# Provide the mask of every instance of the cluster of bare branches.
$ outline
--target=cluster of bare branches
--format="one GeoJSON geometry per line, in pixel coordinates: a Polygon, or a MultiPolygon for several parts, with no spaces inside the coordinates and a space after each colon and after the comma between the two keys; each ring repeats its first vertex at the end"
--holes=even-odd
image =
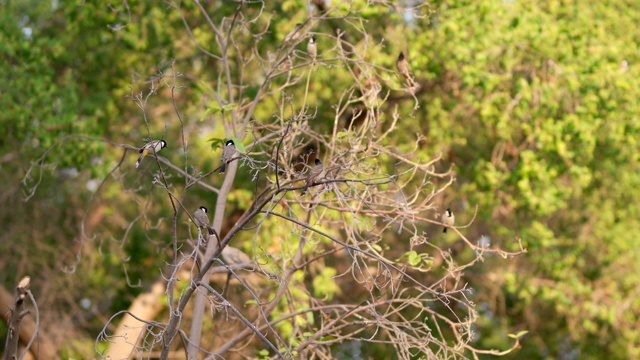
{"type": "MultiPolygon", "coordinates": [[[[141,110],[150,139],[156,126],[147,119],[147,100],[163,89],[170,94],[179,128],[183,163],[174,163],[162,153],[154,155],[152,183],[163,190],[174,214],[169,222],[172,230],[171,261],[163,270],[159,285],[146,294],[167,295],[166,322],[140,316],[132,309],[113,315],[96,341],[113,342],[105,356],[117,357],[119,347],[128,356],[168,358],[172,351],[184,348],[190,358],[214,359],[248,351],[275,358],[334,358],[335,345],[355,341],[392,346],[400,357],[451,358],[506,353],[476,349],[471,344],[477,314],[462,272],[491,252],[505,257],[525,252],[524,248],[512,253],[471,242],[458,230],[470,225],[453,227],[454,232],[475,255],[471,260],[459,264],[433,234],[441,227],[439,201],[456,178],[451,170],[439,171],[440,156],[425,162],[417,160],[422,137],[418,135],[410,150],[399,150],[392,140],[400,132],[399,121],[416,121],[400,111],[400,103],[413,100],[417,109],[419,92],[429,84],[409,74],[404,63],[394,70],[364,59],[369,48],[375,46],[359,16],[340,14],[340,2],[328,8],[324,2],[313,2],[316,11],[288,33],[278,48],[260,51],[259,40],[270,28],[265,3],[259,1],[259,11],[244,1],[232,4],[237,8],[231,17],[214,18],[213,11],[195,1],[208,31],[214,34],[215,50],[199,43],[180,3],[167,2],[174,11],[179,11],[195,46],[218,65],[219,77],[208,94],[223,110],[206,118],[223,126],[226,136],[246,140],[246,152],[233,159],[220,186],[210,184],[217,167],[202,172],[191,165],[184,119],[177,96],[189,79],[171,66],[171,72],[154,75],[146,94],[132,94],[131,98],[141,110]],[[351,76],[352,86],[343,90],[333,107],[335,111],[329,132],[321,132],[317,105],[307,102],[315,72],[338,67],[351,76]],[[206,190],[216,199],[212,224],[215,235],[184,240],[179,224],[194,211],[184,206],[195,185],[206,190]],[[225,233],[221,232],[229,198],[239,171],[249,174],[254,184],[252,202],[225,233]],[[238,239],[254,242],[250,262],[224,260],[225,248],[238,239]],[[346,297],[323,296],[314,281],[327,266],[336,270],[329,278],[346,297]],[[248,77],[244,69],[263,69],[262,82],[252,99],[243,93],[248,77]],[[312,36],[330,40],[334,46],[317,50],[317,56],[297,49],[312,36]],[[293,245],[273,255],[264,249],[274,228],[280,230],[280,240],[293,245]],[[255,119],[257,105],[267,101],[279,104],[272,120],[255,119]],[[308,175],[315,159],[320,159],[324,170],[310,181],[308,175]],[[227,274],[235,280],[219,290],[217,274],[227,274]],[[123,315],[120,328],[112,334],[107,326],[123,315]],[[253,24],[265,24],[261,33],[250,33],[253,24]],[[393,248],[399,239],[408,239],[402,249],[393,248]],[[232,284],[240,284],[241,294],[228,289],[232,284]],[[306,196],[299,194],[306,185],[311,185],[306,196]],[[318,28],[334,30],[317,33],[318,28]]],[[[122,167],[129,145],[111,144],[123,148],[123,156],[110,175],[122,167]]]]}

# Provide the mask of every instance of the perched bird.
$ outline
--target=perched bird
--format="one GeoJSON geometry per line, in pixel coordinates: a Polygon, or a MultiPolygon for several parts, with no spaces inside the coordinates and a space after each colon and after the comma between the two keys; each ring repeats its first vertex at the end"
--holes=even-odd
{"type": "Polygon", "coordinates": [[[317,44],[315,36],[311,36],[307,44],[307,52],[312,59],[312,64],[314,64],[317,56],[317,44]]]}
{"type": "Polygon", "coordinates": [[[220,167],[220,174],[224,174],[226,170],[226,164],[227,164],[233,159],[237,152],[237,150],[235,144],[233,140],[228,140],[225,144],[221,157],[221,161],[222,163],[220,167]]]}
{"type": "Polygon", "coordinates": [[[200,206],[193,214],[193,218],[194,222],[198,228],[206,228],[208,231],[209,235],[213,235],[215,233],[214,232],[213,228],[209,226],[208,210],[205,206],[200,206]]]}
{"type": "Polygon", "coordinates": [[[365,91],[363,94],[364,100],[365,98],[365,103],[367,107],[372,107],[376,105],[376,100],[378,99],[378,95],[382,89],[382,87],[374,75],[368,77],[364,82],[364,87],[365,91]]]}
{"type": "Polygon", "coordinates": [[[135,165],[137,169],[138,168],[141,162],[147,155],[156,153],[167,146],[166,142],[163,140],[153,140],[144,145],[139,151],[140,155],[141,154],[137,161],[135,165]]]}
{"type": "Polygon", "coordinates": [[[292,30],[285,36],[284,41],[285,43],[295,41],[299,39],[301,35],[302,31],[301,32],[303,25],[302,23],[297,23],[294,29],[292,30]]]}
{"type": "Polygon", "coordinates": [[[410,73],[409,64],[403,52],[401,52],[398,57],[396,61],[396,65],[399,72],[409,83],[410,86],[413,86],[413,80],[410,73]]]}
{"type": "Polygon", "coordinates": [[[221,255],[226,264],[230,266],[235,265],[239,265],[243,264],[246,265],[250,265],[252,262],[251,258],[241,250],[237,248],[229,246],[226,246],[222,251],[221,255]]]}
{"type": "Polygon", "coordinates": [[[445,212],[442,216],[441,222],[445,224],[446,225],[444,228],[443,232],[446,233],[448,227],[453,226],[455,219],[455,217],[450,208],[447,208],[445,212]]]}
{"type": "MultiPolygon", "coordinates": [[[[247,267],[254,268],[253,262],[250,257],[239,249],[230,246],[226,246],[221,253],[223,259],[227,266],[244,265],[243,267],[247,267]]],[[[229,271],[223,292],[223,297],[225,297],[227,293],[229,287],[229,283],[231,278],[231,271],[229,271]]],[[[237,277],[237,275],[234,276],[237,277]]]]}
{"type": "Polygon", "coordinates": [[[310,170],[305,181],[305,186],[301,194],[301,197],[305,195],[307,191],[307,188],[315,182],[322,174],[324,170],[324,167],[322,163],[319,159],[320,158],[315,158],[314,162],[315,164],[310,170]]]}

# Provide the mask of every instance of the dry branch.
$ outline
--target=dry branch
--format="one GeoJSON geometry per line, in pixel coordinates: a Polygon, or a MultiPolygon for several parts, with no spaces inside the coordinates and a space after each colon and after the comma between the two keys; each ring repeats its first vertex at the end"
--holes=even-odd
{"type": "MultiPolygon", "coordinates": [[[[25,298],[30,297],[30,277],[27,276],[22,278],[15,290],[15,295],[13,296],[1,286],[0,289],[0,307],[4,309],[10,309],[10,311],[2,311],[3,318],[7,323],[8,332],[5,347],[5,360],[14,359],[18,359],[18,347],[19,343],[28,344],[38,335],[38,324],[30,317],[26,316],[30,312],[26,309],[25,302],[25,298]]],[[[24,350],[29,352],[33,358],[50,359],[58,359],[57,351],[57,347],[45,337],[39,336],[38,342],[40,346],[34,347],[29,347],[24,350]]]]}

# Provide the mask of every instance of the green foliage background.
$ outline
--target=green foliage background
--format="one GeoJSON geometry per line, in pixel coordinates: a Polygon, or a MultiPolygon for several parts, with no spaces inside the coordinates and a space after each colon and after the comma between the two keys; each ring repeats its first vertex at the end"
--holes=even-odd
{"type": "MultiPolygon", "coordinates": [[[[354,1],[346,8],[366,20],[363,24],[376,44],[367,49],[366,60],[392,70],[380,76],[394,82],[393,65],[399,50],[407,51],[415,77],[429,82],[418,95],[420,106],[416,111],[412,100],[398,100],[402,136],[387,140],[391,146],[406,147],[421,133],[425,138],[420,156],[427,159],[443,153],[458,175],[451,200],[461,224],[470,219],[477,204],[479,217],[466,233],[471,240],[486,234],[492,243],[509,249],[517,236],[524,240],[529,253],[508,261],[485,261],[466,272],[481,314],[475,346],[506,349],[510,344],[507,334],[526,329],[531,333],[521,349],[507,358],[548,359],[579,354],[579,359],[640,358],[640,252],[634,235],[640,227],[640,107],[639,8],[634,1],[475,1],[435,1],[423,10],[425,19],[354,1]]],[[[175,68],[192,79],[178,98],[197,167],[217,159],[206,140],[225,136],[215,114],[203,120],[218,64],[198,51],[177,12],[159,3],[143,2],[126,7],[89,2],[65,4],[34,1],[0,2],[0,176],[3,184],[1,217],[0,260],[5,264],[0,278],[7,289],[28,272],[35,280],[34,294],[61,287],[69,289],[66,298],[44,300],[53,319],[85,298],[94,299],[101,316],[74,316],[74,332],[90,343],[107,316],[125,307],[140,290],[123,285],[123,266],[133,282],[153,280],[149,270],[163,265],[170,236],[166,223],[145,231],[158,218],[171,215],[160,192],[154,190],[150,199],[136,198],[137,203],[121,193],[117,184],[109,184],[100,202],[92,202],[89,183],[103,178],[121,153],[102,142],[73,139],[58,146],[48,155],[42,183],[28,203],[22,202],[32,183],[20,184],[31,162],[65,135],[81,134],[139,146],[149,134],[162,135],[178,150],[178,126],[166,93],[150,97],[146,107],[151,125],[150,134],[132,98],[147,88],[143,80],[167,68],[168,61],[175,59],[175,68]],[[146,208],[148,213],[124,244],[100,243],[101,253],[87,247],[74,275],[60,272],[75,259],[79,224],[86,208],[101,209],[105,218],[93,227],[98,238],[120,238],[125,231],[111,232],[146,208]],[[62,170],[78,170],[72,177],[62,170]]],[[[321,69],[314,75],[307,102],[318,105],[319,119],[333,119],[333,105],[349,84],[343,68],[321,69]]],[[[306,17],[304,1],[268,4],[265,10],[273,15],[270,30],[258,44],[259,50],[276,49],[289,28],[306,17]]],[[[182,9],[200,43],[215,45],[196,7],[187,2],[182,9]]],[[[249,176],[238,178],[231,200],[236,208],[246,208],[253,185],[249,176]]],[[[248,65],[244,97],[255,95],[263,73],[254,65],[248,65]]],[[[267,123],[278,110],[276,102],[264,101],[256,111],[256,117],[267,123]]],[[[129,184],[151,187],[132,171],[124,177],[129,184]]],[[[220,5],[221,14],[233,13],[235,7],[220,5]]],[[[329,46],[330,39],[319,37],[320,48],[329,46]]],[[[262,30],[266,18],[250,25],[262,30]]],[[[277,224],[270,231],[268,238],[277,238],[277,224]]],[[[179,162],[179,152],[164,155],[179,162]]],[[[326,269],[323,277],[331,277],[334,270],[326,269]]],[[[331,123],[316,123],[330,131],[331,123]]],[[[321,24],[315,31],[330,31],[321,24]]],[[[408,239],[396,238],[399,247],[408,239]]]]}

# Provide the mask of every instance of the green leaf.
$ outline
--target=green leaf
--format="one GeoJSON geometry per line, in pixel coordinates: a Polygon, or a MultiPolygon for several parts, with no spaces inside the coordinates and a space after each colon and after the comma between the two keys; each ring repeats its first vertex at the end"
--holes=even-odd
{"type": "Polygon", "coordinates": [[[211,146],[213,150],[221,149],[228,140],[233,140],[236,147],[238,151],[242,153],[246,153],[246,149],[244,145],[240,139],[233,137],[229,137],[231,138],[211,138],[207,140],[207,142],[211,142],[211,146]]]}
{"type": "Polygon", "coordinates": [[[421,260],[421,258],[417,253],[416,251],[411,251],[410,250],[408,258],[410,266],[415,266],[419,264],[421,260]]]}
{"type": "Polygon", "coordinates": [[[246,149],[241,140],[237,138],[233,137],[231,137],[224,140],[225,142],[228,140],[233,140],[236,147],[238,151],[242,153],[246,153],[246,149]]]}
{"type": "Polygon", "coordinates": [[[257,301],[253,299],[249,300],[247,300],[244,304],[245,307],[249,305],[257,305],[257,301]]]}
{"type": "Polygon", "coordinates": [[[215,101],[210,101],[206,106],[207,110],[210,110],[214,112],[220,112],[222,109],[220,107],[219,103],[215,101]]]}
{"type": "Polygon", "coordinates": [[[212,101],[207,104],[206,109],[204,113],[200,118],[200,121],[203,121],[208,115],[217,113],[222,111],[224,109],[221,109],[217,103],[212,101]]]}
{"type": "Polygon", "coordinates": [[[269,355],[269,351],[267,349],[263,349],[259,351],[257,352],[259,353],[257,353],[259,357],[264,358],[268,357],[269,355]]]}
{"type": "Polygon", "coordinates": [[[337,338],[334,336],[323,336],[318,339],[318,340],[323,341],[329,341],[334,340],[337,338]]]}
{"type": "Polygon", "coordinates": [[[227,104],[222,107],[222,111],[230,111],[238,108],[238,105],[234,103],[230,104],[227,104]]]}
{"type": "Polygon", "coordinates": [[[521,331],[516,334],[508,334],[508,337],[515,339],[519,339],[523,336],[527,334],[528,334],[528,330],[524,330],[522,331],[521,331]]]}
{"type": "Polygon", "coordinates": [[[214,150],[222,144],[224,144],[225,140],[224,138],[211,138],[207,140],[207,142],[211,142],[211,146],[214,150]]]}

